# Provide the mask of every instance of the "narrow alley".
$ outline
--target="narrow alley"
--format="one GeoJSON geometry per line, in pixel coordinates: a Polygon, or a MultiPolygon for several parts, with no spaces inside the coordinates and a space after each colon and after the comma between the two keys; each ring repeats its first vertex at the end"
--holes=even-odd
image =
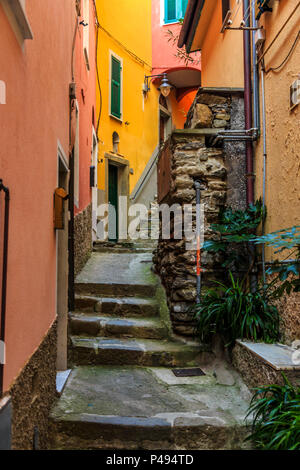
{"type": "Polygon", "coordinates": [[[300,0],[0,0],[0,451],[50,451],[62,456],[64,451],[96,451],[96,465],[174,465],[185,463],[200,469],[205,451],[211,456],[237,455],[256,457],[258,451],[295,451],[300,449],[300,0]]]}

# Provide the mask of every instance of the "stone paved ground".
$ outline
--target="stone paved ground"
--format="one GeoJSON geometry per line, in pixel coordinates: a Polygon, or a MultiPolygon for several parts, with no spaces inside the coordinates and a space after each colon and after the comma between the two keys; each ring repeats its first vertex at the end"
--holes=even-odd
{"type": "Polygon", "coordinates": [[[61,397],[52,411],[52,448],[77,449],[239,449],[245,447],[244,440],[247,431],[244,420],[250,397],[249,392],[236,372],[223,362],[217,359],[207,346],[175,337],[171,332],[164,295],[158,279],[151,271],[151,253],[131,252],[131,248],[115,252],[110,247],[108,252],[95,252],[77,279],[76,311],[70,314],[69,326],[70,336],[69,360],[73,370],[61,397]],[[201,377],[177,378],[173,372],[173,367],[200,367],[207,374],[201,377]]]}

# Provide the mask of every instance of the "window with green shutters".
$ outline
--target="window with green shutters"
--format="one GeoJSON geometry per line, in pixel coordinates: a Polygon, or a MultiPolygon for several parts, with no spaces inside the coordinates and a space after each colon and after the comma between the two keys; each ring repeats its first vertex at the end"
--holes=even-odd
{"type": "Polygon", "coordinates": [[[177,22],[184,17],[187,8],[188,2],[188,0],[164,0],[165,6],[165,15],[164,22],[167,23],[177,22]]]}
{"type": "Polygon", "coordinates": [[[119,119],[121,118],[121,84],[122,72],[121,74],[122,68],[121,61],[116,58],[115,56],[111,55],[111,102],[110,111],[111,115],[119,119]]]}

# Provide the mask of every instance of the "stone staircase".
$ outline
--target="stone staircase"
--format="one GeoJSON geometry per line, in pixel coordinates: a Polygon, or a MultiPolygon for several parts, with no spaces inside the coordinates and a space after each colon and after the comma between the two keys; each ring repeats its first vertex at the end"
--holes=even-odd
{"type": "Polygon", "coordinates": [[[248,406],[247,399],[240,397],[241,383],[230,373],[230,386],[221,378],[217,379],[213,356],[206,346],[194,341],[184,341],[173,336],[170,329],[169,316],[162,287],[151,269],[152,252],[147,247],[141,252],[137,247],[116,245],[99,251],[97,246],[91,258],[76,280],[76,308],[69,316],[69,364],[73,369],[63,392],[51,415],[51,449],[193,449],[242,448],[245,429],[242,419],[248,406]],[[179,367],[199,368],[199,364],[206,374],[202,377],[176,378],[172,370],[179,367]]]}
{"type": "MultiPolygon", "coordinates": [[[[149,268],[151,264],[151,252],[145,251],[141,254],[139,247],[119,246],[113,247],[113,254],[106,250],[106,257],[114,257],[124,264],[139,261],[141,272],[138,279],[131,283],[129,278],[125,278],[126,283],[115,280],[108,282],[104,278],[103,282],[80,282],[82,278],[78,278],[76,285],[76,298],[75,303],[76,311],[70,314],[69,325],[70,338],[69,361],[71,365],[89,365],[94,364],[103,365],[112,364],[155,366],[183,366],[189,364],[195,364],[197,359],[206,348],[200,348],[198,343],[186,344],[171,337],[168,325],[162,321],[160,314],[159,303],[155,296],[159,287],[158,280],[151,272],[149,268]],[[144,271],[146,267],[147,277],[142,275],[144,271]]],[[[100,257],[95,254],[96,259],[105,260],[105,251],[101,251],[100,257]]],[[[101,261],[99,267],[101,271],[101,261]]]]}

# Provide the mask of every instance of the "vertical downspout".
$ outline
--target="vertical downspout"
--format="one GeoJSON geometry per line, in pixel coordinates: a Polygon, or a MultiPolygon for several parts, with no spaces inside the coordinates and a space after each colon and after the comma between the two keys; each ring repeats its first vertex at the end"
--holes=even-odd
{"type": "MultiPolygon", "coordinates": [[[[244,92],[245,114],[245,126],[247,130],[252,129],[252,107],[251,84],[251,57],[250,34],[250,30],[243,30],[244,60],[244,92]]],[[[253,146],[252,142],[248,141],[246,143],[246,152],[247,184],[247,205],[248,205],[254,202],[254,183],[253,160],[253,146]]],[[[246,27],[250,27],[250,21],[249,0],[243,0],[243,14],[246,27]]]]}
{"type": "MultiPolygon", "coordinates": [[[[2,283],[1,309],[0,339],[5,346],[5,336],[6,314],[6,302],[7,286],[8,248],[9,222],[9,208],[10,196],[9,189],[3,185],[3,182],[0,178],[0,192],[4,190],[5,196],[5,202],[4,225],[4,230],[3,253],[2,283]]],[[[3,395],[4,379],[4,364],[0,363],[0,399],[3,395]]]]}
{"type": "MultiPolygon", "coordinates": [[[[262,105],[262,109],[263,131],[263,213],[265,216],[266,201],[266,172],[267,152],[266,129],[266,119],[265,96],[265,79],[264,68],[262,64],[261,73],[261,83],[262,105]]],[[[266,284],[266,274],[265,251],[265,243],[262,246],[262,265],[263,277],[264,287],[266,284]]],[[[266,234],[265,233],[265,218],[264,216],[262,223],[262,235],[266,234]]]]}
{"type": "MultiPolygon", "coordinates": [[[[259,75],[257,61],[256,49],[255,38],[256,32],[254,29],[252,32],[252,62],[253,84],[253,124],[254,128],[258,130],[258,134],[260,131],[260,124],[259,101],[259,75]]],[[[251,9],[252,23],[252,27],[255,28],[259,25],[256,20],[255,8],[253,4],[251,9]]]]}

